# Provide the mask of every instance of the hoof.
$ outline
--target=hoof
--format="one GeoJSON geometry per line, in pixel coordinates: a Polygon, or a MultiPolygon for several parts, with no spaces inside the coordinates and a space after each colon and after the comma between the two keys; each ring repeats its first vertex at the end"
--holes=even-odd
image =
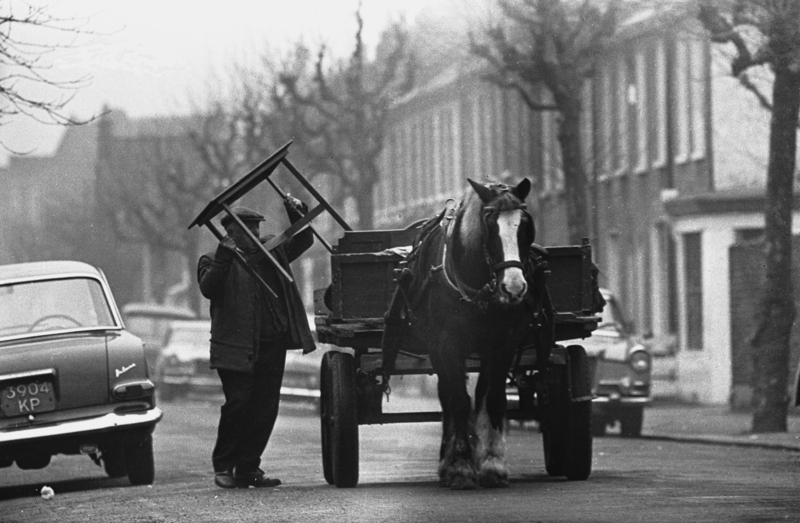
{"type": "Polygon", "coordinates": [[[452,479],[449,486],[450,490],[472,490],[477,489],[478,485],[475,478],[459,476],[452,479]]]}
{"type": "Polygon", "coordinates": [[[440,478],[439,483],[441,487],[449,488],[453,490],[469,490],[478,488],[478,476],[474,466],[466,460],[461,462],[452,464],[448,466],[440,466],[439,473],[440,478]]]}
{"type": "Polygon", "coordinates": [[[504,488],[509,486],[508,471],[504,461],[498,458],[486,460],[480,468],[479,477],[480,486],[487,488],[504,488]]]}
{"type": "Polygon", "coordinates": [[[488,488],[507,488],[510,484],[507,475],[502,475],[493,471],[490,473],[482,473],[479,482],[481,487],[488,488]]]}

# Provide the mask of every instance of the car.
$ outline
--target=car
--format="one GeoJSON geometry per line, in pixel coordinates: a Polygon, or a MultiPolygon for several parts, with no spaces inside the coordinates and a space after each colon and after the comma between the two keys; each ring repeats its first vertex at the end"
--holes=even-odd
{"type": "Polygon", "coordinates": [[[129,331],[143,340],[145,345],[145,354],[151,375],[153,375],[156,361],[164,345],[170,322],[175,321],[196,319],[197,315],[190,309],[178,306],[145,302],[131,302],[124,305],[121,311],[125,326],[129,331]]]}
{"type": "MultiPolygon", "coordinates": [[[[193,394],[202,395],[218,394],[222,392],[221,383],[215,371],[210,369],[209,356],[210,321],[204,320],[176,321],[170,323],[165,345],[156,363],[155,380],[159,396],[162,401],[170,401],[193,394]]],[[[298,403],[303,403],[319,408],[320,389],[319,384],[323,347],[312,353],[304,354],[299,350],[287,351],[285,368],[281,391],[281,399],[298,403]]],[[[309,314],[309,320],[313,326],[314,316],[309,314]]]]}
{"type": "Polygon", "coordinates": [[[40,469],[48,466],[53,455],[87,455],[112,478],[125,477],[134,485],[151,484],[154,479],[153,432],[163,413],[155,405],[154,384],[149,378],[142,340],[126,330],[105,276],[99,268],[78,261],[45,261],[0,266],[0,416],[0,468],[15,465],[22,469],[40,469]]]}
{"type": "Polygon", "coordinates": [[[185,397],[192,393],[209,394],[222,393],[222,387],[217,375],[210,367],[209,352],[211,324],[209,320],[192,320],[190,321],[173,321],[169,323],[163,348],[156,361],[155,370],[155,379],[160,399],[164,401],[171,401],[180,397],[185,397]]]}
{"type": "Polygon", "coordinates": [[[640,341],[634,333],[631,325],[625,318],[622,307],[615,295],[606,289],[600,289],[606,303],[601,315],[601,321],[590,337],[582,340],[581,344],[586,350],[592,375],[592,431],[595,436],[603,436],[609,427],[619,422],[621,437],[636,437],[641,434],[645,408],[651,403],[652,357],[647,346],[640,341]]]}

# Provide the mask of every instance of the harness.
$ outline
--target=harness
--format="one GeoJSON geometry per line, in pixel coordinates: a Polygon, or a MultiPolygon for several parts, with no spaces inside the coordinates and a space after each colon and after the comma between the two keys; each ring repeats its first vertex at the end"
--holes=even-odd
{"type": "MultiPolygon", "coordinates": [[[[494,264],[485,241],[483,247],[486,263],[489,268],[489,282],[479,289],[469,286],[459,276],[455,268],[453,256],[448,256],[448,247],[452,246],[455,218],[457,207],[452,207],[445,210],[440,219],[440,225],[444,231],[445,238],[443,242],[441,264],[431,268],[431,273],[441,271],[447,284],[460,295],[462,301],[475,305],[481,308],[487,307],[492,295],[497,291],[497,274],[504,269],[514,267],[524,271],[525,267],[520,260],[505,260],[494,264]]],[[[486,239],[487,225],[485,219],[481,219],[481,224],[483,231],[482,237],[486,239]]],[[[493,207],[485,207],[484,212],[489,213],[493,211],[493,207]]],[[[521,204],[519,208],[525,212],[526,204],[521,204]]],[[[453,200],[447,200],[449,204],[453,200]]]]}

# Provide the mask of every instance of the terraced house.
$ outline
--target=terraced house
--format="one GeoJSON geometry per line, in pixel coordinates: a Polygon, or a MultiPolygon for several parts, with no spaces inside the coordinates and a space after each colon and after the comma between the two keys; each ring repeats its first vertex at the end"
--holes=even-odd
{"type": "MultiPolygon", "coordinates": [[[[751,395],[748,338],[752,333],[763,253],[758,247],[762,234],[769,115],[730,73],[725,48],[713,46],[698,21],[644,10],[620,22],[614,43],[594,78],[585,80],[582,128],[584,163],[589,180],[590,226],[587,232],[604,287],[611,289],[624,303],[639,332],[649,337],[658,352],[657,367],[663,373],[656,392],[702,402],[747,405],[751,395]]],[[[532,112],[517,95],[481,80],[482,64],[462,51],[468,45],[448,33],[449,41],[433,46],[434,35],[422,35],[426,48],[439,49],[439,62],[412,93],[396,104],[384,151],[382,181],[376,189],[376,227],[399,228],[439,211],[449,197],[457,199],[466,186],[466,178],[532,179],[535,188],[529,202],[538,230],[537,244],[563,245],[567,237],[563,178],[557,141],[558,123],[553,112],[532,112]]],[[[796,368],[799,350],[794,350],[793,364],[796,368]]]]}

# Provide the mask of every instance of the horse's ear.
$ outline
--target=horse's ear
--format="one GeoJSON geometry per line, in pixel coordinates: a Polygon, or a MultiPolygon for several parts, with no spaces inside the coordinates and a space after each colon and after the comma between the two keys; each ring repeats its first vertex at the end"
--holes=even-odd
{"type": "Polygon", "coordinates": [[[495,194],[490,188],[471,179],[467,178],[467,180],[478,195],[482,202],[486,204],[490,202],[495,198],[495,194]]]}
{"type": "Polygon", "coordinates": [[[531,187],[531,183],[529,179],[524,178],[516,187],[512,189],[512,193],[516,197],[521,201],[524,202],[528,195],[530,191],[531,187]]]}

